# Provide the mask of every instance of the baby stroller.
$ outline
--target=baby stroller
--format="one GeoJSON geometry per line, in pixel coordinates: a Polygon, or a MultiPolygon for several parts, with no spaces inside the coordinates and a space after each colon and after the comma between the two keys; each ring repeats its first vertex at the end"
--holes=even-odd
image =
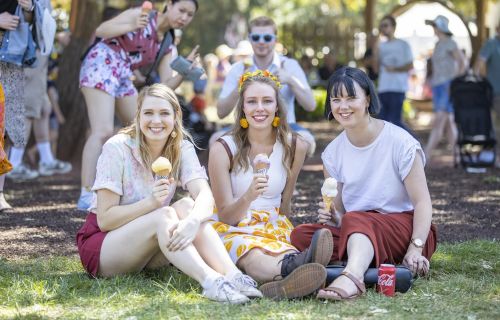
{"type": "Polygon", "coordinates": [[[491,115],[491,111],[493,99],[493,92],[490,83],[485,79],[477,77],[471,73],[456,78],[451,82],[450,95],[454,108],[455,120],[458,131],[458,139],[459,161],[463,168],[470,172],[485,172],[487,167],[493,167],[495,163],[496,155],[495,149],[496,141],[491,115]]]}

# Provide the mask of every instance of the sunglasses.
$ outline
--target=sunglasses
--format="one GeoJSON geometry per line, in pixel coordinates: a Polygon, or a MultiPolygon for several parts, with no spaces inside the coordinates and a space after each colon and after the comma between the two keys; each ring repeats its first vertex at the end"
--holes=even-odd
{"type": "Polygon", "coordinates": [[[265,43],[269,43],[276,39],[276,36],[273,34],[263,34],[253,33],[249,35],[249,39],[253,42],[260,42],[262,39],[265,43]]]}
{"type": "Polygon", "coordinates": [[[380,26],[378,27],[382,28],[386,28],[392,26],[389,24],[383,23],[385,24],[380,24],[380,26]]]}

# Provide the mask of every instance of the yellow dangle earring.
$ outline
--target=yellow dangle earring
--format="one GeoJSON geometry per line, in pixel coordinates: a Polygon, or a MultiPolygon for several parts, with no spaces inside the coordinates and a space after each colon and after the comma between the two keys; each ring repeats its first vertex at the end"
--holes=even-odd
{"type": "Polygon", "coordinates": [[[280,124],[280,117],[276,114],[273,120],[272,125],[273,127],[277,128],[280,124]]]}
{"type": "Polygon", "coordinates": [[[239,121],[240,125],[243,129],[247,129],[249,126],[248,120],[245,118],[241,118],[239,121]]]}

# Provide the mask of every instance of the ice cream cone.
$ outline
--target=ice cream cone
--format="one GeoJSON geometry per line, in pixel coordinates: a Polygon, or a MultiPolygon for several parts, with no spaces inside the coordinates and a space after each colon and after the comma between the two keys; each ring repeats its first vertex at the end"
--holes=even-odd
{"type": "Polygon", "coordinates": [[[172,169],[172,166],[170,162],[167,158],[163,157],[159,157],[159,158],[155,160],[152,164],[152,170],[155,174],[156,175],[155,179],[168,179],[169,176],[172,169]]]}
{"type": "Polygon", "coordinates": [[[255,156],[253,163],[254,171],[255,173],[267,175],[267,173],[270,167],[270,161],[267,155],[265,154],[259,154],[255,156]]]}
{"type": "Polygon", "coordinates": [[[149,14],[153,8],[153,6],[151,2],[149,1],[144,1],[141,8],[143,16],[144,15],[149,15],[149,14]]]}
{"type": "Polygon", "coordinates": [[[334,178],[330,177],[328,177],[324,182],[322,186],[321,191],[323,199],[323,202],[327,211],[330,211],[333,200],[337,195],[337,182],[334,178]]]}
{"type": "Polygon", "coordinates": [[[255,165],[256,174],[257,173],[266,175],[269,168],[269,163],[260,162],[255,165]]]}
{"type": "Polygon", "coordinates": [[[331,197],[326,195],[322,195],[323,199],[324,207],[325,205],[325,210],[329,212],[331,208],[331,207],[334,197],[331,197]]]}

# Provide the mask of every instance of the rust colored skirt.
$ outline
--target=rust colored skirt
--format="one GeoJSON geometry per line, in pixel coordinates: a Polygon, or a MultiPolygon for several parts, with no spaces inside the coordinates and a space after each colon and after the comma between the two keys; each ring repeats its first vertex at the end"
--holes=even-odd
{"type": "MultiPolygon", "coordinates": [[[[291,234],[291,244],[301,251],[309,247],[313,235],[315,231],[322,228],[326,228],[330,230],[333,236],[334,242],[334,250],[331,261],[347,261],[347,241],[350,235],[354,233],[361,233],[366,235],[371,241],[374,247],[374,259],[372,266],[377,267],[382,263],[401,264],[407,251],[408,247],[410,243],[413,229],[413,212],[383,214],[375,212],[349,212],[344,215],[341,228],[334,227],[321,224],[303,224],[296,227],[291,234]]],[[[432,224],[422,253],[429,260],[436,249],[437,241],[437,228],[432,224]]]]}
{"type": "Polygon", "coordinates": [[[87,273],[92,277],[97,277],[100,259],[100,253],[103,241],[107,233],[101,231],[97,223],[97,216],[93,213],[89,213],[83,226],[81,227],[76,236],[77,246],[82,264],[87,273]]]}

